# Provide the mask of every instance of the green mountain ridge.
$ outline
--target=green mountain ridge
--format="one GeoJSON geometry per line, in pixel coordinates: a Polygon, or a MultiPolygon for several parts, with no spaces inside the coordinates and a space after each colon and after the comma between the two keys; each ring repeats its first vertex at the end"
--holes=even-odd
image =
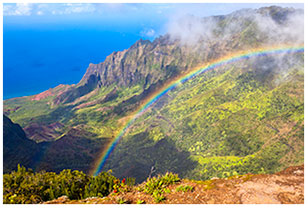
{"type": "MultiPolygon", "coordinates": [[[[304,122],[303,103],[304,77],[303,66],[304,58],[303,53],[253,58],[215,69],[190,80],[161,98],[157,103],[136,121],[111,155],[103,170],[112,169],[117,177],[135,177],[138,183],[147,178],[152,167],[156,169],[156,174],[172,171],[183,177],[198,179],[206,179],[217,176],[222,177],[250,172],[257,173],[265,172],[270,173],[281,170],[285,167],[303,163],[303,134],[304,122]]],[[[156,39],[152,42],[145,40],[139,40],[127,50],[112,53],[101,64],[90,64],[82,80],[76,85],[62,85],[33,96],[4,100],[4,114],[23,127],[28,138],[36,141],[44,151],[40,163],[32,168],[39,170],[58,171],[67,168],[89,171],[98,155],[117,134],[131,115],[149,95],[158,89],[165,83],[189,70],[238,51],[262,47],[291,44],[303,45],[303,41],[292,33],[285,33],[292,23],[292,16],[303,16],[303,11],[290,8],[267,7],[256,10],[241,10],[228,15],[203,18],[187,17],[202,22],[205,28],[211,28],[210,33],[200,35],[195,43],[189,44],[173,34],[167,34],[156,39]],[[260,24],[267,20],[267,28],[260,24]],[[274,29],[270,33],[268,27],[274,29]]]]}
{"type": "MultiPolygon", "coordinates": [[[[116,175],[122,176],[123,171],[136,164],[145,167],[150,171],[152,165],[162,172],[169,170],[179,173],[181,177],[186,177],[205,180],[214,177],[223,177],[250,172],[257,173],[272,173],[283,167],[303,163],[303,138],[304,125],[303,102],[303,65],[299,64],[283,78],[279,78],[275,71],[280,69],[274,66],[260,73],[253,63],[243,67],[238,63],[231,66],[227,66],[205,74],[192,80],[169,93],[169,97],[159,103],[140,117],[130,129],[129,133],[123,138],[109,159],[104,170],[112,169],[116,175]],[[155,144],[165,140],[171,140],[178,151],[154,148],[155,144]],[[176,151],[190,156],[185,159],[178,160],[179,156],[171,155],[176,151]],[[144,147],[156,149],[144,151],[144,147]],[[278,84],[273,85],[277,79],[281,79],[278,84]],[[174,169],[184,164],[184,168],[174,169]],[[168,164],[177,164],[176,160],[180,165],[165,165],[168,164]]],[[[130,176],[134,176],[140,168],[131,169],[130,176]]]]}

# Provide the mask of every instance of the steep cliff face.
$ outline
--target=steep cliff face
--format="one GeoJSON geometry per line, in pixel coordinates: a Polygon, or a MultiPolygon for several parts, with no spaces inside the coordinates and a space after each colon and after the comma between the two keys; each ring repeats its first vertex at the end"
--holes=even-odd
{"type": "Polygon", "coordinates": [[[87,94],[96,88],[96,87],[101,85],[101,79],[99,75],[91,74],[83,85],[74,86],[63,92],[57,96],[56,97],[53,101],[53,104],[58,105],[62,103],[68,103],[72,102],[77,98],[81,97],[87,94]]]}
{"type": "MultiPolygon", "coordinates": [[[[145,90],[152,84],[169,79],[171,77],[195,67],[203,65],[209,61],[213,60],[235,51],[246,50],[267,45],[292,43],[301,41],[290,34],[283,33],[283,31],[289,30],[291,22],[288,18],[293,15],[302,15],[302,11],[292,9],[276,7],[265,7],[258,10],[246,9],[224,16],[217,16],[204,18],[188,17],[186,21],[195,21],[200,22],[199,26],[201,31],[206,31],[208,32],[195,35],[195,40],[184,41],[180,34],[167,34],[159,37],[152,42],[141,39],[134,44],[129,49],[113,53],[107,57],[104,62],[97,64],[90,64],[85,74],[77,87],[68,91],[54,100],[55,103],[69,103],[91,91],[96,87],[115,85],[122,87],[131,87],[140,83],[145,90]]],[[[194,33],[194,28],[188,28],[188,32],[194,33]]]]}
{"type": "Polygon", "coordinates": [[[18,124],[14,124],[9,118],[4,115],[3,118],[3,165],[4,163],[3,170],[4,172],[8,172],[12,170],[16,169],[18,164],[28,167],[33,167],[35,156],[38,153],[39,149],[38,145],[33,141],[27,138],[25,133],[22,129],[18,124]]]}

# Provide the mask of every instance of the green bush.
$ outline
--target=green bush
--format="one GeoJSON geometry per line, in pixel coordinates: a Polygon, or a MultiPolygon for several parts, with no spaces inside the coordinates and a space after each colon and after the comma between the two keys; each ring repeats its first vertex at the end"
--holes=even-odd
{"type": "Polygon", "coordinates": [[[180,179],[177,174],[175,174],[167,172],[166,174],[162,176],[160,175],[156,177],[150,178],[148,178],[144,186],[143,191],[146,193],[151,194],[157,203],[158,203],[165,199],[165,197],[163,194],[163,192],[169,192],[165,190],[167,190],[167,186],[174,184],[180,181],[180,179]]]}
{"type": "Polygon", "coordinates": [[[3,202],[7,204],[25,204],[38,203],[45,201],[52,200],[61,196],[65,195],[69,197],[69,199],[77,199],[75,200],[96,196],[107,196],[112,191],[114,183],[118,179],[109,173],[103,172],[96,176],[88,176],[81,171],[75,170],[74,171],[68,170],[64,170],[57,174],[53,172],[42,172],[34,173],[31,169],[25,170],[27,169],[18,165],[17,171],[14,171],[9,174],[3,174],[3,202]]]}
{"type": "Polygon", "coordinates": [[[113,189],[113,187],[117,178],[113,176],[108,172],[101,172],[100,174],[96,176],[92,176],[89,180],[85,188],[85,198],[90,197],[96,197],[96,196],[100,197],[107,196],[113,189]]]}
{"type": "Polygon", "coordinates": [[[146,183],[144,188],[144,192],[149,194],[153,194],[155,190],[161,190],[172,184],[176,184],[175,183],[180,181],[180,179],[177,174],[175,174],[167,172],[164,176],[159,175],[159,176],[151,178],[148,179],[146,183]]]}
{"type": "Polygon", "coordinates": [[[163,195],[163,191],[161,190],[154,190],[153,195],[152,193],[154,200],[155,198],[155,202],[158,203],[164,200],[165,200],[165,196],[163,195]]]}
{"type": "Polygon", "coordinates": [[[178,192],[183,191],[181,192],[193,191],[193,187],[188,185],[183,186],[185,185],[181,185],[177,187],[176,190],[178,192]]]}

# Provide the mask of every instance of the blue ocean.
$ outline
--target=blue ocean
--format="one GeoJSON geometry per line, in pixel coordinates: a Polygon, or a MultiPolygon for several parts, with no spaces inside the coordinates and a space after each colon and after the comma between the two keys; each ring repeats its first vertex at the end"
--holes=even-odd
{"type": "Polygon", "coordinates": [[[5,99],[36,94],[61,84],[75,84],[80,81],[87,68],[90,63],[99,63],[104,61],[106,57],[114,51],[118,51],[128,48],[136,41],[141,38],[139,27],[131,27],[126,24],[113,25],[109,23],[106,27],[104,23],[96,24],[92,22],[83,22],[79,24],[67,22],[62,24],[60,20],[56,23],[45,24],[45,22],[33,24],[20,24],[21,19],[13,19],[13,17],[5,17],[3,31],[3,74],[4,88],[3,97],[5,99]]]}

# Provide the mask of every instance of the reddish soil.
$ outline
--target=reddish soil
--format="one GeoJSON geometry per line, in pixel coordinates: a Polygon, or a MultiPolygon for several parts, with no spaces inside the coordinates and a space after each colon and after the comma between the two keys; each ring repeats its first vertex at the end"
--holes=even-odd
{"type": "Polygon", "coordinates": [[[67,85],[61,84],[55,87],[56,88],[51,88],[43,92],[36,95],[31,96],[30,98],[31,100],[35,100],[38,101],[46,98],[50,96],[53,96],[61,94],[65,91],[72,86],[75,86],[73,85],[67,85]]]}
{"type": "Polygon", "coordinates": [[[46,98],[50,96],[51,96],[55,95],[52,93],[52,89],[48,89],[50,90],[47,90],[34,96],[35,97],[31,98],[31,100],[35,100],[38,101],[46,98]]]}
{"type": "MultiPolygon", "coordinates": [[[[179,183],[169,186],[170,192],[163,195],[167,198],[161,202],[163,204],[304,204],[304,165],[300,166],[290,167],[285,170],[275,174],[267,175],[266,174],[256,175],[249,174],[241,176],[235,176],[224,179],[214,179],[206,181],[195,181],[184,179],[179,183]],[[190,185],[194,190],[185,192],[175,190],[180,185],[190,185]]],[[[47,202],[49,204],[63,204],[61,203],[76,204],[82,203],[91,204],[105,204],[130,203],[137,203],[137,201],[149,204],[156,203],[151,195],[144,193],[137,188],[144,185],[142,183],[138,186],[133,187],[131,191],[117,194],[113,193],[106,197],[102,198],[95,197],[82,200],[70,200],[65,196],[59,198],[55,200],[47,202]]]]}

